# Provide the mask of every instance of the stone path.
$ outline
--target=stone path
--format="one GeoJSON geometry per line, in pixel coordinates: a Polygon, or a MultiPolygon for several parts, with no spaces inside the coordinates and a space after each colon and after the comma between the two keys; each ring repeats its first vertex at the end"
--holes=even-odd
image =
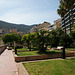
{"type": "Polygon", "coordinates": [[[6,49],[0,56],[0,75],[18,75],[18,70],[15,60],[14,62],[14,57],[12,51],[13,50],[8,50],[6,49]]]}

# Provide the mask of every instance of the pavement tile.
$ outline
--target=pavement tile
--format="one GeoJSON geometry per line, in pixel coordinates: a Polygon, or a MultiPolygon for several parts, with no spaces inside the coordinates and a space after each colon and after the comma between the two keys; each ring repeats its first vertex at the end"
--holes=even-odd
{"type": "MultiPolygon", "coordinates": [[[[6,49],[0,56],[0,75],[15,75],[15,72],[19,71],[18,70],[16,63],[14,60],[14,56],[13,55],[12,50],[8,50],[6,49]]],[[[18,73],[16,74],[18,75],[18,73]]]]}

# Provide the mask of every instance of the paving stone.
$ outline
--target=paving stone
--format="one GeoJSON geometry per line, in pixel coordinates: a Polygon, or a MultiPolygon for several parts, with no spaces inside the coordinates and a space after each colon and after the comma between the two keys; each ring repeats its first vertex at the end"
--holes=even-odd
{"type": "Polygon", "coordinates": [[[6,49],[0,56],[0,75],[18,75],[17,71],[18,73],[18,69],[15,61],[14,62],[14,57],[12,51],[13,50],[8,50],[6,49]]]}

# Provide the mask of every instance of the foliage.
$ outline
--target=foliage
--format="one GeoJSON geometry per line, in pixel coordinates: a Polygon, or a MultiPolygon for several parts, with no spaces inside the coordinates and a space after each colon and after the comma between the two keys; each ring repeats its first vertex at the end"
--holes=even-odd
{"type": "Polygon", "coordinates": [[[61,2],[59,6],[59,9],[57,9],[58,14],[62,17],[68,12],[66,11],[72,8],[74,3],[75,3],[75,0],[61,0],[61,2]]]}
{"type": "MultiPolygon", "coordinates": [[[[73,26],[72,25],[72,30],[70,34],[70,35],[74,42],[75,44],[75,22],[73,26]]],[[[74,21],[75,21],[75,20],[74,19],[74,21]]]]}
{"type": "Polygon", "coordinates": [[[35,44],[39,49],[40,51],[45,52],[49,43],[49,35],[48,31],[42,30],[38,31],[40,32],[36,32],[35,39],[35,44]]]}
{"type": "Polygon", "coordinates": [[[58,34],[57,36],[57,32],[54,30],[50,32],[50,37],[49,35],[50,39],[50,43],[51,47],[57,47],[58,43],[59,45],[59,39],[60,41],[58,34]]]}
{"type": "Polygon", "coordinates": [[[34,38],[34,34],[36,33],[30,33],[32,34],[27,34],[23,35],[22,40],[23,42],[27,43],[27,45],[31,52],[31,45],[34,38]]]}
{"type": "Polygon", "coordinates": [[[53,47],[57,47],[59,45],[64,45],[66,47],[70,47],[70,44],[74,43],[73,42],[72,37],[69,35],[64,33],[64,31],[60,28],[58,28],[50,32],[49,31],[41,30],[38,32],[34,33],[26,34],[22,37],[22,42],[23,40],[26,44],[27,43],[28,48],[31,50],[31,46],[33,49],[33,47],[37,47],[38,48],[40,52],[46,52],[47,48],[47,46],[53,47]]]}
{"type": "Polygon", "coordinates": [[[72,38],[74,41],[75,43],[75,31],[72,31],[70,34],[72,38]]]}
{"type": "Polygon", "coordinates": [[[57,8],[57,12],[62,18],[66,13],[67,12],[63,7],[61,8],[60,6],[58,10],[57,8]]]}
{"type": "Polygon", "coordinates": [[[70,44],[74,43],[73,42],[73,41],[70,35],[66,34],[63,34],[60,39],[60,45],[62,45],[66,47],[70,47],[70,44]]]}
{"type": "Polygon", "coordinates": [[[65,33],[64,32],[61,28],[57,28],[56,30],[52,31],[52,35],[54,36],[53,39],[54,43],[53,46],[54,44],[57,48],[58,45],[66,46],[64,47],[70,47],[70,44],[74,43],[73,42],[73,41],[70,35],[69,35],[65,33]]]}
{"type": "Polygon", "coordinates": [[[59,44],[60,42],[60,40],[63,34],[65,34],[63,30],[60,28],[56,28],[55,30],[51,31],[49,35],[50,39],[49,38],[51,47],[56,47],[61,44],[59,44]]]}
{"type": "Polygon", "coordinates": [[[2,39],[5,44],[8,43],[15,43],[13,42],[19,43],[20,42],[20,38],[19,38],[18,34],[14,33],[9,33],[11,34],[4,34],[2,37],[2,39]]]}

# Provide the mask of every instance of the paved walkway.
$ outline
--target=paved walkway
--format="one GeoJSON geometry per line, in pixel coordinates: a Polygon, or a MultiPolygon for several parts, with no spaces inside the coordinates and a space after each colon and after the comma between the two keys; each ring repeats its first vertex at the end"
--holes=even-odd
{"type": "Polygon", "coordinates": [[[0,75],[18,75],[18,70],[15,60],[14,62],[14,57],[12,51],[13,50],[8,50],[6,49],[0,56],[0,75]]]}

